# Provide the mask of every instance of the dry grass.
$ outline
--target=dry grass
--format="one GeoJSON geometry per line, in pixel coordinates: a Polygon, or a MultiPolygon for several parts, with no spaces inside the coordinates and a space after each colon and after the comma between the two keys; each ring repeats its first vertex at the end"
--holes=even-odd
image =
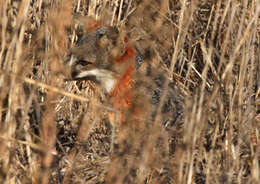
{"type": "MultiPolygon", "coordinates": [[[[114,0],[110,1],[52,0],[39,0],[7,1],[1,0],[0,5],[0,30],[1,34],[0,53],[0,183],[126,183],[194,183],[198,184],[233,183],[260,183],[260,149],[259,145],[260,111],[260,2],[255,0],[195,1],[164,1],[114,0]],[[141,54],[149,51],[150,57],[144,58],[154,69],[161,68],[167,77],[158,105],[158,112],[162,109],[167,95],[168,84],[174,83],[185,96],[185,106],[181,118],[168,127],[160,123],[164,117],[157,112],[154,119],[147,118],[149,126],[144,123],[136,130],[130,128],[120,131],[110,125],[106,117],[107,112],[115,110],[106,103],[105,95],[101,97],[93,83],[78,84],[71,82],[64,82],[64,78],[68,76],[69,69],[64,63],[68,51],[80,38],[94,19],[105,25],[117,25],[122,34],[126,34],[141,54]]],[[[133,119],[129,111],[129,122],[133,119]]]]}

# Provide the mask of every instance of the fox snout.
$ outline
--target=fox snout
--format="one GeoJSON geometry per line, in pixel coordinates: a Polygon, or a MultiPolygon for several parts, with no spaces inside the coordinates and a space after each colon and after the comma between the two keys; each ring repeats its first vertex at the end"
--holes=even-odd
{"type": "Polygon", "coordinates": [[[84,70],[78,73],[73,79],[76,80],[89,80],[94,82],[100,85],[102,85],[101,86],[105,93],[111,93],[111,92],[114,88],[116,84],[117,80],[116,74],[110,71],[105,69],[91,68],[92,69],[84,70]]]}
{"type": "Polygon", "coordinates": [[[65,79],[65,81],[91,81],[101,86],[105,93],[110,93],[115,86],[117,79],[118,78],[116,73],[110,70],[103,67],[98,66],[94,63],[87,61],[81,60],[77,60],[79,61],[75,61],[71,62],[73,63],[71,67],[71,75],[70,79],[65,79]]]}

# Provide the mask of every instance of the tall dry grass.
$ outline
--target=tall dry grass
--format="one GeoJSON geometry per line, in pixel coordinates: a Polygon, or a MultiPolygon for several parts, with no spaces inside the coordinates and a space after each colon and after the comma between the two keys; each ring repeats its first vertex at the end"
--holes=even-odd
{"type": "MultiPolygon", "coordinates": [[[[0,183],[154,183],[200,183],[260,183],[259,162],[260,156],[259,137],[260,115],[260,21],[259,17],[260,3],[254,0],[196,1],[154,1],[122,0],[104,1],[37,0],[7,1],[1,0],[0,5],[1,21],[0,78],[0,183]],[[161,115],[157,114],[151,128],[143,136],[141,132],[132,135],[127,132],[118,132],[106,121],[106,113],[114,109],[105,103],[106,97],[100,97],[92,83],[75,84],[63,82],[70,70],[64,63],[69,49],[81,38],[92,20],[96,20],[105,25],[116,25],[136,43],[139,51],[151,51],[150,64],[163,67],[168,76],[165,86],[172,81],[185,93],[185,104],[182,123],[172,125],[169,131],[160,124],[161,115]],[[117,137],[123,134],[131,141],[117,143],[117,137]],[[120,154],[111,154],[117,147],[126,149],[120,154]],[[137,153],[126,153],[133,148],[137,153]],[[119,144],[130,144],[122,148],[119,144]]],[[[168,95],[164,91],[160,98],[162,102],[168,95]]],[[[158,103],[158,108],[163,109],[163,103],[158,103]]]]}

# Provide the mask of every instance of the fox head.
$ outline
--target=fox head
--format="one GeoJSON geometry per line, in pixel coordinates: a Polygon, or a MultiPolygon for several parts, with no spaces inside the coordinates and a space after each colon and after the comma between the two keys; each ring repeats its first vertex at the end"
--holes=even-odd
{"type": "MultiPolygon", "coordinates": [[[[128,44],[126,39],[122,39],[116,27],[108,26],[99,28],[98,28],[88,33],[80,40],[76,46],[71,49],[70,54],[70,59],[69,64],[71,67],[71,80],[89,80],[99,84],[105,93],[110,95],[115,93],[115,89],[120,86],[120,82],[129,83],[130,86],[132,84],[130,79],[133,72],[135,57],[135,52],[133,48],[128,44]]],[[[123,88],[127,87],[126,86],[128,84],[123,84],[123,88]]]]}

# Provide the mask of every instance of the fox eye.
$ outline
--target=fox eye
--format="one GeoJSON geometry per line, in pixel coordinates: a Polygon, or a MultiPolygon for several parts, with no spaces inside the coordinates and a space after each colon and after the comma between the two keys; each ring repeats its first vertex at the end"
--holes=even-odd
{"type": "Polygon", "coordinates": [[[82,60],[78,60],[76,63],[76,65],[87,66],[87,65],[91,65],[92,63],[92,62],[84,60],[80,59],[82,60]]]}
{"type": "Polygon", "coordinates": [[[77,60],[73,67],[71,75],[72,75],[72,79],[73,78],[76,76],[83,70],[90,65],[94,63],[81,59],[79,60],[77,60]]]}

